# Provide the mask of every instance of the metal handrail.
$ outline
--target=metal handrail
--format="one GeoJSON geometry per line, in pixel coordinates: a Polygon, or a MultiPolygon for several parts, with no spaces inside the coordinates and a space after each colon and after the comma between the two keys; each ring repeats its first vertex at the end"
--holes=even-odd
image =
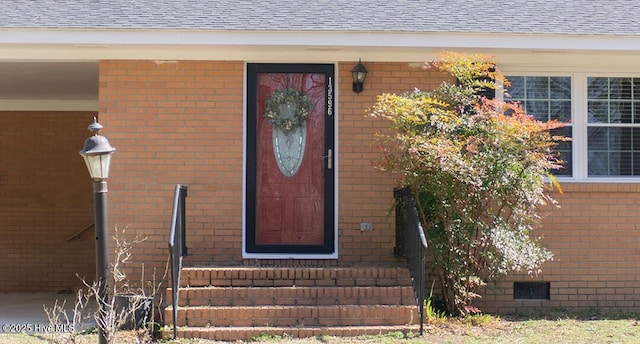
{"type": "Polygon", "coordinates": [[[425,251],[427,248],[427,240],[416,208],[414,198],[409,187],[394,189],[394,197],[396,201],[396,245],[394,248],[394,255],[398,257],[403,257],[407,259],[407,263],[411,274],[416,300],[418,306],[420,321],[420,335],[422,335],[424,330],[424,322],[425,314],[424,310],[425,294],[425,251]]]}
{"type": "Polygon", "coordinates": [[[178,290],[183,257],[187,255],[186,238],[186,228],[185,224],[186,208],[187,186],[176,183],[171,220],[169,240],[168,244],[170,253],[171,281],[172,288],[173,324],[174,339],[177,339],[177,318],[178,296],[178,290]]]}
{"type": "Polygon", "coordinates": [[[66,242],[69,242],[75,239],[79,239],[84,233],[86,231],[95,226],[95,223],[92,223],[86,226],[82,229],[66,239],[66,242]]]}

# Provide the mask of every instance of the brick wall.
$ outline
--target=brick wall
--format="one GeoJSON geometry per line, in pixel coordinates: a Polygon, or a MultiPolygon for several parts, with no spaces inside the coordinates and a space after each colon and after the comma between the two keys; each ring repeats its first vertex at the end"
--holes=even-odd
{"type": "Polygon", "coordinates": [[[356,62],[339,63],[338,73],[339,129],[339,239],[341,260],[352,262],[390,261],[394,259],[392,253],[395,242],[395,218],[392,211],[393,201],[393,188],[397,186],[397,181],[386,173],[376,170],[374,166],[381,156],[373,138],[376,133],[388,131],[389,123],[384,120],[369,117],[367,110],[375,103],[377,95],[384,93],[403,93],[418,88],[427,90],[437,87],[443,79],[443,75],[436,71],[427,70],[404,63],[365,63],[368,73],[362,93],[357,94],[352,91],[352,81],[351,70],[356,62]],[[372,222],[373,232],[360,232],[360,222],[372,222]]]}
{"type": "Polygon", "coordinates": [[[67,242],[67,238],[93,222],[93,203],[91,182],[84,164],[78,153],[90,133],[86,128],[96,114],[80,112],[0,112],[0,237],[0,262],[0,292],[32,292],[72,290],[82,285],[76,273],[92,281],[95,271],[95,254],[92,228],[79,239],[67,242]]]}
{"type": "MultiPolygon", "coordinates": [[[[134,250],[135,267],[144,262],[147,269],[164,267],[168,253],[167,245],[174,188],[177,182],[189,186],[187,202],[188,246],[192,264],[221,264],[237,262],[241,259],[242,170],[243,124],[243,64],[239,62],[209,62],[185,61],[162,63],[151,61],[101,61],[100,68],[99,109],[104,132],[117,150],[113,156],[109,188],[110,228],[127,228],[127,236],[137,235],[148,238],[134,250]]],[[[135,281],[138,276],[135,272],[131,278],[135,281]]]]}
{"type": "MultiPolygon", "coordinates": [[[[244,62],[179,61],[170,63],[156,63],[152,61],[101,61],[100,66],[100,90],[99,109],[104,132],[116,148],[109,185],[109,206],[111,226],[128,227],[129,232],[149,237],[138,249],[138,256],[158,264],[165,261],[172,195],[175,182],[189,185],[188,208],[187,212],[189,264],[225,264],[256,263],[252,261],[242,261],[242,187],[244,62]]],[[[380,92],[404,92],[416,87],[434,87],[441,79],[441,75],[404,64],[374,63],[366,65],[370,71],[364,93],[356,94],[351,91],[351,69],[356,62],[340,63],[337,73],[340,77],[337,88],[339,139],[339,250],[341,262],[393,261],[392,250],[394,244],[393,217],[388,214],[392,204],[392,191],[395,181],[374,170],[372,163],[378,156],[370,140],[374,132],[385,129],[386,123],[365,117],[366,111],[380,92]],[[373,232],[360,232],[360,222],[372,222],[373,232]],[[407,83],[410,79],[418,83],[407,83]]]]}
{"type": "MultiPolygon", "coordinates": [[[[534,235],[543,237],[542,243],[554,253],[554,260],[544,265],[541,275],[516,274],[499,281],[490,282],[483,290],[483,298],[475,303],[482,309],[489,312],[507,313],[517,311],[530,311],[537,308],[587,308],[609,311],[640,311],[640,264],[636,261],[640,250],[640,216],[637,209],[640,204],[640,184],[563,183],[564,194],[555,196],[561,208],[549,207],[543,213],[545,217],[534,235]],[[550,300],[513,300],[513,285],[515,281],[550,282],[550,300]]],[[[382,211],[390,202],[388,191],[396,183],[385,174],[370,171],[370,161],[376,160],[377,154],[368,140],[374,132],[384,131],[387,123],[363,118],[364,110],[374,102],[376,95],[385,92],[403,92],[416,87],[427,90],[437,87],[444,77],[435,71],[430,72],[412,68],[405,64],[367,64],[369,71],[364,92],[359,95],[351,92],[350,64],[340,64],[340,145],[341,149],[340,206],[340,222],[347,231],[340,232],[342,247],[354,246],[363,248],[364,258],[368,249],[383,257],[393,245],[393,222],[382,211]],[[359,222],[373,222],[375,227],[383,227],[382,232],[358,233],[359,222]],[[368,221],[369,216],[377,220],[368,221]]]]}
{"type": "Polygon", "coordinates": [[[640,311],[640,265],[637,260],[640,249],[640,217],[637,212],[640,201],[640,184],[575,184],[563,183],[564,195],[555,195],[562,208],[548,209],[540,230],[533,234],[543,236],[543,242],[554,254],[554,260],[545,265],[541,274],[537,276],[515,275],[503,280],[490,283],[484,293],[484,299],[477,304],[487,311],[504,313],[527,310],[534,308],[589,308],[604,311],[640,311]],[[513,281],[542,281],[550,283],[550,300],[513,300],[513,281]]]}
{"type": "MultiPolygon", "coordinates": [[[[172,198],[175,182],[189,185],[188,213],[190,264],[254,264],[241,258],[244,63],[238,61],[224,62],[185,61],[158,63],[151,61],[102,61],[100,65],[100,122],[106,127],[103,132],[116,148],[109,186],[109,229],[128,227],[127,234],[149,237],[137,249],[133,267],[144,262],[147,270],[164,267],[172,198]]],[[[89,132],[85,129],[95,114],[82,112],[0,112],[0,233],[5,239],[0,244],[1,267],[0,292],[71,290],[80,286],[76,273],[91,279],[95,270],[92,228],[79,240],[66,242],[67,238],[93,221],[91,185],[85,167],[77,153],[89,132]]],[[[535,232],[555,256],[539,276],[515,275],[489,284],[476,304],[486,311],[502,313],[540,308],[577,307],[607,310],[640,310],[640,267],[636,261],[640,245],[637,209],[640,199],[639,184],[564,183],[565,195],[557,195],[561,209],[549,208],[540,229],[535,232]],[[513,300],[513,281],[541,281],[550,283],[550,300],[513,300]]],[[[387,122],[365,116],[379,93],[408,91],[415,87],[430,89],[437,86],[443,78],[441,74],[404,63],[365,63],[369,73],[362,94],[351,92],[351,69],[356,62],[343,62],[337,68],[339,194],[339,261],[329,265],[395,261],[391,254],[394,243],[394,217],[390,212],[395,179],[372,168],[379,156],[372,138],[374,133],[387,130],[387,122]],[[373,232],[360,232],[360,222],[372,222],[373,232]]],[[[286,261],[293,265],[310,265],[314,261],[286,261]]]]}
{"type": "MultiPolygon", "coordinates": [[[[175,182],[189,185],[187,221],[188,231],[189,263],[194,265],[249,264],[260,263],[253,260],[243,261],[241,257],[242,217],[242,188],[244,63],[240,62],[179,61],[174,63],[157,63],[153,61],[101,61],[100,66],[100,121],[105,127],[104,132],[116,148],[109,186],[109,206],[111,226],[128,227],[128,233],[149,237],[136,251],[136,264],[143,262],[149,267],[162,267],[165,261],[172,196],[175,182]]],[[[634,259],[638,253],[638,243],[636,206],[640,201],[636,184],[567,184],[564,195],[557,195],[562,209],[550,209],[542,227],[534,234],[544,236],[544,243],[555,253],[555,260],[547,265],[540,276],[514,275],[505,280],[490,283],[477,305],[486,310],[505,312],[542,307],[638,308],[638,266],[634,259]],[[551,283],[551,301],[513,301],[513,281],[546,281],[551,283]]],[[[351,92],[351,70],[356,62],[338,63],[337,71],[339,194],[339,261],[327,264],[364,264],[374,262],[393,262],[394,218],[391,213],[392,190],[397,184],[393,178],[372,168],[379,156],[372,140],[374,133],[386,130],[388,125],[382,120],[366,117],[366,112],[380,92],[407,92],[416,87],[427,90],[436,87],[444,77],[440,73],[401,63],[365,63],[369,73],[362,94],[351,92]],[[372,222],[373,232],[360,232],[360,222],[372,222]]],[[[293,265],[309,265],[314,261],[283,261],[293,265]]]]}

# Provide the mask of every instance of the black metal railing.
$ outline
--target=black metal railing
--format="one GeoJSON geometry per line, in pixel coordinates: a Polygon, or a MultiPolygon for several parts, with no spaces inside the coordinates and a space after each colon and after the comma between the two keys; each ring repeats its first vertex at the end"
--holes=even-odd
{"type": "Polygon", "coordinates": [[[66,242],[69,242],[76,239],[81,239],[82,235],[88,230],[94,227],[95,225],[95,223],[91,223],[71,236],[66,239],[66,242]]]}
{"type": "Polygon", "coordinates": [[[410,188],[398,188],[394,190],[394,195],[396,202],[396,245],[394,249],[394,255],[398,257],[403,257],[407,259],[408,267],[412,277],[414,290],[419,312],[420,322],[420,335],[423,335],[425,312],[424,314],[425,292],[425,251],[427,247],[427,242],[425,234],[416,208],[414,199],[410,188]]]}
{"type": "Polygon", "coordinates": [[[180,280],[180,273],[182,266],[182,258],[187,255],[186,238],[186,228],[185,224],[186,208],[187,186],[176,184],[170,228],[169,243],[171,273],[173,324],[174,339],[177,338],[177,319],[178,297],[178,291],[180,280]]]}

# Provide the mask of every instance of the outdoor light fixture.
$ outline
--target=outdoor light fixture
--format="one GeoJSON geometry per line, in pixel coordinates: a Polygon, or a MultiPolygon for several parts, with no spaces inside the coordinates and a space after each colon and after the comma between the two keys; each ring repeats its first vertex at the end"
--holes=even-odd
{"type": "Polygon", "coordinates": [[[366,76],[368,72],[364,65],[360,62],[362,61],[360,59],[359,62],[351,71],[353,80],[353,90],[355,93],[359,93],[363,91],[363,87],[366,76]]]}
{"type": "MultiPolygon", "coordinates": [[[[103,128],[94,117],[94,122],[87,127],[94,135],[86,139],[83,149],[79,153],[83,158],[86,164],[93,182],[96,249],[96,276],[98,284],[98,307],[102,307],[108,303],[108,295],[107,291],[109,274],[108,257],[107,224],[107,184],[106,180],[109,174],[111,155],[115,150],[109,143],[106,137],[97,134],[103,128]]],[[[99,335],[99,344],[106,344],[106,339],[104,329],[98,325],[99,335]]]]}
{"type": "Polygon", "coordinates": [[[90,175],[93,180],[106,180],[108,177],[110,167],[111,155],[116,149],[110,145],[106,137],[97,134],[103,128],[94,117],[94,122],[87,127],[94,135],[90,137],[85,141],[84,148],[79,152],[86,164],[90,175]]]}

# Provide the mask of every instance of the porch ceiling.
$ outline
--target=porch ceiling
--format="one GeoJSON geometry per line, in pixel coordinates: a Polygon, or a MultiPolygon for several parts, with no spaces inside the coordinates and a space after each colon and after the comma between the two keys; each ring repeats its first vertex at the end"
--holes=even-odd
{"type": "Polygon", "coordinates": [[[44,101],[62,101],[97,102],[98,96],[98,62],[0,62],[0,104],[6,104],[19,101],[26,102],[33,101],[37,102],[44,101]]]}

